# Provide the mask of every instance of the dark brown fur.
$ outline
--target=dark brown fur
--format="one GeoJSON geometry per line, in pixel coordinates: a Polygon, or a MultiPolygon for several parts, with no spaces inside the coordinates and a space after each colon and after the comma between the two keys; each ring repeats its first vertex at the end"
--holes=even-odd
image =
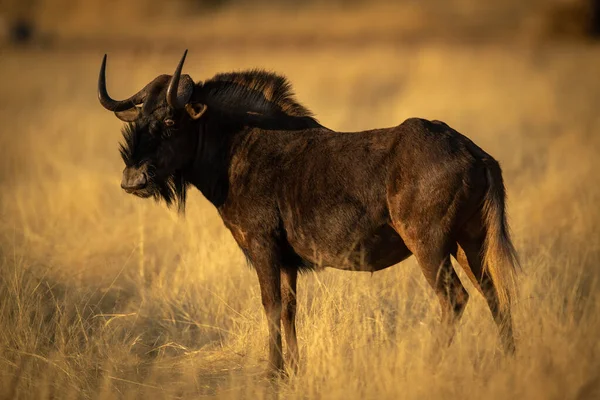
{"type": "Polygon", "coordinates": [[[184,204],[186,185],[194,185],[215,205],[225,224],[257,272],[263,304],[268,318],[270,363],[273,370],[283,370],[281,320],[287,339],[289,355],[293,369],[298,365],[298,349],[295,326],[297,273],[302,270],[329,267],[358,271],[378,271],[415,255],[425,277],[440,299],[442,318],[451,339],[454,326],[466,306],[468,296],[451,265],[450,256],[454,255],[487,300],[507,351],[514,351],[510,310],[510,300],[517,263],[516,254],[509,237],[505,214],[504,188],[499,164],[470,140],[442,122],[411,118],[392,128],[346,133],[334,132],[320,125],[304,107],[295,101],[285,78],[260,71],[219,74],[208,82],[196,84],[190,103],[206,105],[208,110],[197,120],[192,120],[184,110],[172,110],[165,102],[151,113],[142,115],[130,126],[123,152],[127,168],[146,168],[154,172],[149,186],[135,193],[144,196],[153,195],[184,204]],[[161,122],[168,118],[176,122],[172,128],[161,122]]]}

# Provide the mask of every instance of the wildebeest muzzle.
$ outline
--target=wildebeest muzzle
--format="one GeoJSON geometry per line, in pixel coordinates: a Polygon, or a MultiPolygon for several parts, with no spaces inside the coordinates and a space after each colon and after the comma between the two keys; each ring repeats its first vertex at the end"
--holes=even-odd
{"type": "Polygon", "coordinates": [[[148,178],[148,170],[146,164],[136,167],[126,167],[123,172],[121,187],[128,193],[134,193],[141,191],[147,187],[149,181],[148,178]]]}

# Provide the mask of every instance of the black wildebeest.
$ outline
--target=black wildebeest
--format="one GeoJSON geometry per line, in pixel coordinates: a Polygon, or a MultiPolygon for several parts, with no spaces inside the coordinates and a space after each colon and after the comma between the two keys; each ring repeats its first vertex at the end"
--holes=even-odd
{"type": "Polygon", "coordinates": [[[132,97],[118,102],[110,98],[106,89],[106,55],[102,62],[97,90],[101,104],[126,123],[121,153],[125,164],[121,186],[126,192],[178,204],[183,209],[189,184],[195,186],[217,209],[223,221],[257,272],[263,304],[269,324],[269,360],[273,372],[284,369],[280,328],[283,321],[291,365],[297,368],[298,350],[295,325],[297,272],[324,266],[356,271],[378,271],[415,255],[425,277],[438,296],[449,340],[469,298],[452,266],[449,255],[453,255],[488,302],[506,351],[514,351],[510,304],[518,260],[509,236],[505,212],[505,190],[499,164],[470,140],[442,122],[411,118],[396,127],[349,133],[335,132],[320,125],[305,107],[295,101],[289,84],[282,76],[260,71],[219,74],[207,81],[196,83],[181,73],[187,50],[173,75],[160,75],[132,97]]]}

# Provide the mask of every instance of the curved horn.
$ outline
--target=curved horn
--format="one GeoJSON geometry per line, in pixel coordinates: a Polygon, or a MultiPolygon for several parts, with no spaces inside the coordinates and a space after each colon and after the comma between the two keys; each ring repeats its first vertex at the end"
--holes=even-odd
{"type": "Polygon", "coordinates": [[[172,77],[168,87],[166,96],[168,105],[175,109],[179,109],[185,107],[185,102],[179,101],[177,96],[178,92],[179,82],[181,75],[182,68],[185,61],[188,50],[186,49],[172,77]]]}
{"type": "Polygon", "coordinates": [[[136,105],[143,102],[146,92],[146,88],[143,89],[129,98],[124,100],[114,100],[109,95],[106,88],[106,65],[107,55],[105,54],[102,60],[98,82],[98,97],[101,104],[103,106],[108,110],[117,112],[120,111],[124,111],[130,109],[136,105]]]}

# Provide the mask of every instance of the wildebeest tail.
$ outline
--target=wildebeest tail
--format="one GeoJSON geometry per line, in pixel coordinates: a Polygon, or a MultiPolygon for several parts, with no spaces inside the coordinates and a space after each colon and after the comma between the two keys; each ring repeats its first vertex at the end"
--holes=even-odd
{"type": "Polygon", "coordinates": [[[516,274],[520,266],[517,253],[511,240],[507,221],[505,201],[506,195],[500,165],[493,159],[487,159],[486,166],[488,185],[483,204],[483,217],[486,233],[484,245],[484,268],[489,274],[494,284],[502,310],[510,307],[512,298],[516,290],[516,274]]]}

